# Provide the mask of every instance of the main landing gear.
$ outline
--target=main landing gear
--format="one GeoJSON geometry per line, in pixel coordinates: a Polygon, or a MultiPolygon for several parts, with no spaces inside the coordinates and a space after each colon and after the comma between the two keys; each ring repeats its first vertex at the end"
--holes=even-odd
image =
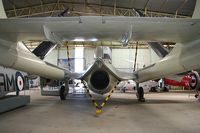
{"type": "Polygon", "coordinates": [[[139,87],[139,83],[136,83],[136,87],[137,91],[136,95],[138,99],[139,102],[145,102],[144,93],[144,91],[143,87],[139,87]]]}
{"type": "Polygon", "coordinates": [[[60,98],[62,100],[66,100],[66,97],[69,91],[69,87],[68,84],[69,80],[66,80],[65,83],[65,85],[62,85],[59,92],[60,98]]]}
{"type": "Polygon", "coordinates": [[[68,93],[67,89],[65,89],[65,86],[61,86],[60,91],[60,99],[62,100],[66,100],[66,97],[68,93]]]}

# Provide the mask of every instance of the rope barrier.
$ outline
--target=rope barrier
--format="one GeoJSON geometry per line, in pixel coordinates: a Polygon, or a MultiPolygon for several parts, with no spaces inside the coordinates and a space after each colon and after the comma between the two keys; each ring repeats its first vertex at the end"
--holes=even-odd
{"type": "Polygon", "coordinates": [[[91,94],[89,89],[85,81],[82,80],[82,82],[84,86],[86,89],[86,91],[92,102],[96,109],[96,114],[98,117],[101,113],[102,115],[102,109],[108,101],[109,100],[111,96],[114,91],[115,87],[112,89],[111,89],[109,93],[106,97],[101,104],[98,104],[94,98],[91,94]]]}

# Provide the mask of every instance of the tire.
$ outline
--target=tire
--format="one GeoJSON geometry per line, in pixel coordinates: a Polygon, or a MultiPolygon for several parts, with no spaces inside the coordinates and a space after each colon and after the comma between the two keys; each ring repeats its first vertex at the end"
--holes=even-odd
{"type": "Polygon", "coordinates": [[[67,94],[65,90],[65,86],[61,86],[60,91],[60,99],[62,100],[66,100],[66,94],[67,94]]]}
{"type": "Polygon", "coordinates": [[[144,95],[144,89],[141,87],[139,87],[138,92],[138,101],[141,102],[145,102],[144,95]]]}

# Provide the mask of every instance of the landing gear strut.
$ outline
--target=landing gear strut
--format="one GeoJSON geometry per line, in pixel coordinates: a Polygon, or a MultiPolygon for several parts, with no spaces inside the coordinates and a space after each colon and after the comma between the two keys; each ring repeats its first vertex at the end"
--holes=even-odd
{"type": "Polygon", "coordinates": [[[139,83],[136,83],[137,92],[136,95],[138,99],[139,102],[145,102],[144,94],[144,90],[143,87],[139,87],[139,83]]]}

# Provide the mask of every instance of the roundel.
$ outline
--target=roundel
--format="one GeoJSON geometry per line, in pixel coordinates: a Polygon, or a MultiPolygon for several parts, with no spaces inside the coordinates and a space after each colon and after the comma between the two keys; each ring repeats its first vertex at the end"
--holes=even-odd
{"type": "Polygon", "coordinates": [[[17,90],[21,91],[22,89],[23,91],[24,85],[23,75],[19,72],[16,72],[16,84],[17,90]]]}
{"type": "Polygon", "coordinates": [[[189,85],[191,89],[197,89],[199,82],[198,75],[197,74],[193,72],[193,73],[190,74],[189,77],[190,75],[189,85]]]}

